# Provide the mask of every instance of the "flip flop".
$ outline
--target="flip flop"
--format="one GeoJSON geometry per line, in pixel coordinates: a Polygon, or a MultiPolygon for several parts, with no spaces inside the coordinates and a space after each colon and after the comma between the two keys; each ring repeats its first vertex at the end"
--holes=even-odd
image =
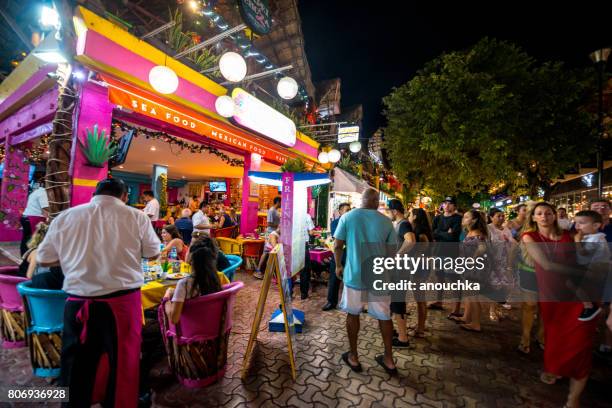
{"type": "Polygon", "coordinates": [[[523,354],[528,355],[530,352],[530,346],[522,344],[519,344],[517,348],[517,350],[523,354]]]}
{"type": "Polygon", "coordinates": [[[558,380],[562,378],[562,377],[553,374],[542,372],[540,376],[540,381],[546,384],[551,385],[555,384],[558,380]]]}
{"type": "Polygon", "coordinates": [[[350,367],[352,371],[356,372],[360,372],[362,371],[362,367],[360,363],[356,364],[358,365],[353,365],[350,363],[349,356],[350,352],[346,352],[342,354],[342,360],[350,367]]]}
{"type": "Polygon", "coordinates": [[[397,368],[392,368],[394,369],[389,368],[384,362],[384,355],[376,355],[375,360],[387,373],[388,374],[392,376],[398,375],[398,371],[397,368]]]}
{"type": "Polygon", "coordinates": [[[447,319],[453,321],[457,323],[461,323],[466,322],[462,319],[463,315],[464,314],[458,313],[450,313],[447,317],[447,319]]]}
{"type": "Polygon", "coordinates": [[[427,308],[431,310],[444,310],[444,307],[442,305],[435,303],[429,304],[427,308]]]}
{"type": "Polygon", "coordinates": [[[465,325],[467,324],[462,324],[461,323],[460,328],[466,331],[478,333],[480,333],[483,331],[481,330],[472,328],[472,327],[465,325]]]}
{"type": "Polygon", "coordinates": [[[413,330],[409,332],[408,335],[415,338],[426,338],[425,333],[426,332],[422,331],[413,330]]]}

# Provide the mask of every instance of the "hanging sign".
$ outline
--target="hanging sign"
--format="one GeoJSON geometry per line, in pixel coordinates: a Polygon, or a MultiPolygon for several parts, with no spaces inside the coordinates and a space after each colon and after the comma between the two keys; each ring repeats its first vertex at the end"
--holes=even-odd
{"type": "Polygon", "coordinates": [[[338,143],[350,143],[356,141],[358,141],[359,137],[360,130],[359,126],[350,126],[346,127],[340,127],[338,133],[338,143]]]}
{"type": "Polygon", "coordinates": [[[241,88],[235,88],[231,95],[235,104],[235,113],[233,117],[234,121],[239,125],[259,133],[286,146],[293,147],[296,143],[296,127],[293,121],[279,112],[253,96],[241,88]]]}
{"type": "Polygon", "coordinates": [[[261,143],[248,139],[229,128],[198,114],[186,112],[168,102],[163,103],[155,101],[151,98],[129,90],[117,87],[109,82],[109,102],[127,108],[135,112],[176,126],[196,133],[224,144],[241,150],[258,154],[265,158],[278,163],[286,162],[287,156],[261,143]]]}
{"type": "Polygon", "coordinates": [[[268,0],[239,0],[238,2],[241,15],[243,20],[255,34],[266,35],[271,31],[272,25],[272,15],[269,8],[268,0]]]}

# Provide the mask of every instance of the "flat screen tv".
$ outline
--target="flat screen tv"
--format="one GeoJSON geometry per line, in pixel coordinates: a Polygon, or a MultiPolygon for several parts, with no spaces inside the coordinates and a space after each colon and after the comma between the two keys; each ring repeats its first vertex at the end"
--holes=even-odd
{"type": "Polygon", "coordinates": [[[110,167],[118,166],[119,165],[124,164],[132,141],[135,133],[134,129],[129,131],[119,140],[119,144],[114,156],[110,159],[110,167]]]}
{"type": "Polygon", "coordinates": [[[210,184],[210,191],[213,192],[227,192],[227,189],[226,182],[221,182],[211,181],[210,184]]]}

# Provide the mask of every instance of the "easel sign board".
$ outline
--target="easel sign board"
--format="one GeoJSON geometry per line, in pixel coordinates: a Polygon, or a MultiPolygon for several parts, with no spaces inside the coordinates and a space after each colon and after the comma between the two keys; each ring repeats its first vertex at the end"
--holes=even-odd
{"type": "Polygon", "coordinates": [[[290,278],[287,273],[284,261],[282,244],[279,244],[270,252],[255,313],[248,344],[245,354],[242,373],[242,380],[246,379],[250,361],[257,337],[273,275],[276,276],[277,282],[280,282],[279,289],[280,301],[284,319],[288,350],[292,376],[295,381],[296,377],[296,371],[295,358],[293,350],[293,336],[294,332],[293,323],[293,317],[291,305],[291,289],[290,278]],[[280,272],[284,269],[284,273],[280,272]]]}

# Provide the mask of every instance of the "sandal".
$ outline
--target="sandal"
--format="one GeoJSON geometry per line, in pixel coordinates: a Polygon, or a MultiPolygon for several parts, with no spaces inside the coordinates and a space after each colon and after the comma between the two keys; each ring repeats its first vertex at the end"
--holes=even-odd
{"type": "Polygon", "coordinates": [[[537,340],[536,339],[536,344],[538,345],[541,350],[545,350],[545,345],[544,343],[537,340]]]}
{"type": "Polygon", "coordinates": [[[378,355],[375,357],[375,361],[381,366],[382,366],[385,371],[391,376],[398,375],[398,371],[396,367],[394,368],[389,368],[384,362],[384,355],[378,355]]]}
{"type": "Polygon", "coordinates": [[[525,345],[521,343],[520,343],[517,348],[518,351],[526,355],[530,353],[530,347],[529,345],[525,345]]]}
{"type": "Polygon", "coordinates": [[[360,363],[353,365],[350,363],[349,356],[350,352],[344,352],[341,357],[344,362],[350,367],[352,371],[356,372],[360,372],[362,371],[362,367],[360,363]]]}
{"type": "Polygon", "coordinates": [[[478,333],[480,333],[483,331],[480,329],[476,329],[472,327],[467,325],[468,324],[462,324],[461,323],[460,328],[466,331],[478,333]]]}
{"type": "Polygon", "coordinates": [[[424,331],[412,330],[408,332],[408,335],[415,338],[425,338],[425,333],[424,331]]]}
{"type": "Polygon", "coordinates": [[[447,317],[447,319],[456,322],[464,322],[466,321],[462,319],[463,315],[462,313],[450,313],[447,317]]]}
{"type": "Polygon", "coordinates": [[[427,308],[431,310],[444,310],[444,306],[439,303],[433,303],[429,305],[428,306],[427,308]]]}
{"type": "Polygon", "coordinates": [[[555,384],[557,380],[561,379],[561,377],[550,373],[542,372],[540,376],[540,381],[546,384],[551,385],[555,384]]]}

